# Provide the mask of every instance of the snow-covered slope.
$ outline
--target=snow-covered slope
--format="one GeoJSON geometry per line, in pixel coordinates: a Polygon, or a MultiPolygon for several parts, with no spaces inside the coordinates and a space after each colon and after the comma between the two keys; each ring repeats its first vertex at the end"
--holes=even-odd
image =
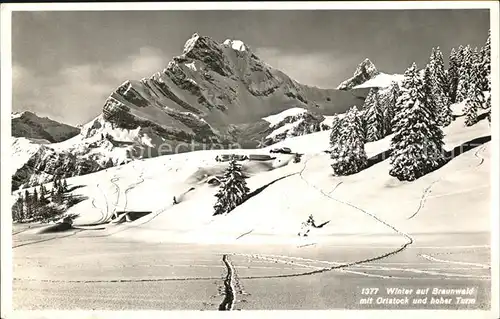
{"type": "Polygon", "coordinates": [[[291,162],[292,156],[276,154],[277,158],[270,162],[242,161],[250,191],[261,190],[226,216],[211,216],[217,188],[207,184],[207,179],[222,172],[228,164],[215,162],[215,155],[229,151],[203,151],[158,157],[134,162],[88,175],[68,179],[69,184],[86,186],[73,191],[92,198],[71,208],[69,212],[80,213],[77,223],[90,223],[121,209],[153,212],[133,222],[107,226],[103,233],[129,240],[140,240],[158,242],[195,242],[206,243],[210,241],[232,243],[263,242],[318,242],[335,240],[337,234],[358,235],[375,233],[396,235],[382,220],[405,232],[422,232],[489,231],[491,144],[488,140],[490,129],[487,121],[483,120],[471,127],[465,127],[463,119],[459,118],[445,129],[445,149],[450,151],[467,142],[477,142],[478,146],[462,153],[455,151],[455,157],[441,168],[413,182],[401,182],[389,175],[389,159],[374,161],[376,155],[380,155],[389,148],[391,137],[366,145],[367,155],[372,158],[373,165],[359,173],[350,176],[336,177],[332,175],[329,155],[322,151],[328,147],[329,130],[288,139],[265,149],[235,151],[247,154],[264,154],[274,147],[285,146],[304,154],[300,163],[291,162]],[[299,239],[297,234],[311,213],[318,222],[331,221],[326,227],[312,231],[307,239],[299,239]],[[172,206],[173,195],[180,202],[172,206]]]}
{"type": "Polygon", "coordinates": [[[40,117],[33,113],[25,110],[24,112],[12,113],[11,117],[12,135],[14,137],[21,137],[31,139],[35,141],[42,142],[46,141],[51,143],[58,142],[68,139],[78,134],[80,130],[78,128],[52,120],[46,117],[40,117]]]}
{"type": "Polygon", "coordinates": [[[386,88],[390,86],[392,82],[396,82],[397,84],[401,86],[404,76],[405,75],[399,74],[392,74],[380,73],[378,74],[372,78],[361,84],[354,86],[353,89],[372,88],[386,88]]]}
{"type": "MultiPolygon", "coordinates": [[[[334,89],[321,89],[300,84],[290,78],[282,72],[269,66],[252,52],[249,46],[238,40],[229,40],[219,43],[208,37],[195,34],[186,43],[181,55],[174,57],[163,70],[140,80],[127,80],[111,93],[104,104],[102,113],[89,123],[83,126],[80,134],[57,145],[46,146],[41,152],[70,153],[76,150],[78,155],[94,162],[93,169],[108,167],[108,163],[116,165],[132,158],[144,158],[199,149],[221,148],[236,143],[244,146],[266,137],[270,133],[262,130],[262,118],[296,106],[318,114],[330,115],[344,111],[360,99],[349,93],[334,89]]],[[[38,160],[49,157],[41,155],[15,173],[16,185],[34,185],[45,180],[54,174],[53,170],[48,171],[46,163],[38,160]]],[[[62,172],[63,176],[73,176],[77,170],[62,172]]]]}

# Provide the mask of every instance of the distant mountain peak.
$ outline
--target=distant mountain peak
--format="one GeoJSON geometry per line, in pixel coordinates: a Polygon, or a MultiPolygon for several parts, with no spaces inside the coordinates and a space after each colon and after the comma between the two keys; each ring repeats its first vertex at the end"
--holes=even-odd
{"type": "Polygon", "coordinates": [[[365,60],[359,64],[353,76],[357,76],[362,74],[366,74],[370,76],[373,76],[378,74],[379,73],[377,69],[373,63],[369,58],[365,58],[365,60]]]}
{"type": "Polygon", "coordinates": [[[52,143],[61,142],[78,134],[80,130],[79,129],[69,125],[55,121],[47,117],[39,117],[36,113],[29,111],[24,111],[20,112],[13,112],[11,115],[12,127],[12,137],[22,137],[37,140],[45,140],[52,143]]]}
{"type": "Polygon", "coordinates": [[[348,90],[369,80],[380,74],[380,73],[370,59],[366,58],[358,65],[355,71],[353,76],[347,80],[342,82],[336,89],[343,90],[348,90]]]}

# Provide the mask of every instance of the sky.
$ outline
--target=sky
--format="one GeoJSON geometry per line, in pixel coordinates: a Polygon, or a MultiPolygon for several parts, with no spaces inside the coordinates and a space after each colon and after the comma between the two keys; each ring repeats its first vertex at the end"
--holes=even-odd
{"type": "Polygon", "coordinates": [[[105,100],[113,90],[127,79],[141,79],[163,69],[173,57],[181,54],[185,42],[196,32],[222,43],[227,38],[242,40],[260,58],[302,83],[331,89],[352,75],[357,65],[368,57],[380,71],[388,73],[402,73],[414,60],[420,67],[426,64],[432,47],[440,46],[446,59],[451,49],[460,45],[482,46],[486,39],[489,26],[489,12],[485,10],[454,10],[401,10],[355,11],[351,10],[263,11],[122,11],[13,12],[12,21],[13,99],[13,111],[29,110],[58,121],[74,125],[86,123],[100,114],[105,100]]]}

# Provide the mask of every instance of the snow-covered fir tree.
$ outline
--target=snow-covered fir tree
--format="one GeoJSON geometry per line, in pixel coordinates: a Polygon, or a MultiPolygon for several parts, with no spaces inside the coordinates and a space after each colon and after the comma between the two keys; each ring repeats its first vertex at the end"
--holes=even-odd
{"type": "Polygon", "coordinates": [[[224,177],[216,196],[217,200],[214,206],[214,215],[227,214],[240,204],[247,198],[249,191],[245,178],[241,171],[241,165],[236,162],[234,158],[229,163],[229,165],[224,175],[224,177]]]}
{"type": "Polygon", "coordinates": [[[364,120],[366,124],[366,141],[371,142],[376,141],[384,137],[384,133],[383,129],[384,127],[383,119],[384,121],[382,105],[379,100],[378,89],[372,88],[369,93],[365,101],[364,108],[364,120]]]}
{"type": "Polygon", "coordinates": [[[424,85],[426,86],[426,90],[425,94],[433,101],[429,101],[436,109],[435,113],[438,124],[444,127],[448,126],[452,120],[452,112],[450,108],[449,98],[446,92],[447,83],[442,54],[438,46],[437,50],[433,48],[429,63],[426,67],[424,78],[424,85]]]}
{"type": "Polygon", "coordinates": [[[384,137],[392,133],[392,121],[394,117],[396,104],[400,94],[400,89],[398,84],[396,81],[392,81],[390,85],[388,93],[385,95],[385,99],[383,101],[383,125],[384,137]]]}
{"type": "Polygon", "coordinates": [[[487,40],[484,47],[481,49],[480,56],[479,60],[480,60],[478,68],[479,77],[481,81],[480,84],[480,89],[483,91],[490,91],[491,89],[490,83],[491,73],[491,45],[490,41],[491,33],[489,30],[487,40]]]}
{"type": "Polygon", "coordinates": [[[330,147],[331,147],[336,144],[340,133],[340,129],[342,125],[342,119],[338,116],[334,116],[332,122],[332,124],[330,136],[330,147]]]}
{"type": "Polygon", "coordinates": [[[469,84],[471,81],[471,75],[473,66],[472,62],[473,58],[471,49],[469,44],[463,50],[462,54],[461,65],[459,69],[459,78],[457,88],[456,98],[456,102],[460,102],[464,101],[467,97],[469,88],[469,84]]]}
{"type": "Polygon", "coordinates": [[[479,85],[476,81],[476,83],[471,83],[468,94],[466,104],[464,111],[465,115],[465,126],[472,126],[478,122],[478,110],[483,107],[484,99],[483,94],[479,87],[479,85]]]}
{"type": "Polygon", "coordinates": [[[364,134],[362,128],[362,119],[358,111],[356,106],[352,106],[347,112],[342,122],[342,125],[340,129],[340,134],[335,145],[331,148],[332,167],[336,175],[348,175],[356,173],[365,168],[367,164],[367,158],[364,146],[364,134]]]}
{"type": "Polygon", "coordinates": [[[418,73],[417,65],[413,62],[412,66],[405,71],[402,87],[402,93],[398,101],[396,109],[396,114],[393,123],[394,135],[391,141],[391,145],[392,151],[390,161],[391,164],[390,175],[402,180],[412,181],[424,175],[440,166],[444,162],[443,141],[443,133],[441,129],[438,125],[433,114],[433,106],[429,104],[429,99],[425,95],[423,82],[418,73]]]}
{"type": "Polygon", "coordinates": [[[454,48],[451,51],[449,58],[449,66],[447,74],[448,90],[448,94],[450,101],[450,103],[455,103],[456,99],[456,93],[458,84],[460,63],[458,59],[458,55],[454,48]]]}

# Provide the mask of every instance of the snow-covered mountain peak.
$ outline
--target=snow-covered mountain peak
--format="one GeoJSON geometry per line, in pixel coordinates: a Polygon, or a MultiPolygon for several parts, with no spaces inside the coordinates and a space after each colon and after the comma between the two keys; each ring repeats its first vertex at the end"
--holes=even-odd
{"type": "Polygon", "coordinates": [[[379,73],[377,69],[373,63],[370,59],[366,58],[364,61],[359,64],[354,74],[355,77],[363,74],[367,74],[368,76],[372,77],[379,73]]]}
{"type": "Polygon", "coordinates": [[[183,53],[185,54],[191,51],[194,47],[197,41],[200,37],[198,34],[199,33],[194,33],[191,37],[191,38],[187,40],[184,46],[183,53]]]}
{"type": "Polygon", "coordinates": [[[336,89],[343,90],[368,89],[371,88],[386,88],[390,86],[392,82],[397,82],[400,86],[404,75],[400,74],[389,74],[381,72],[376,68],[372,61],[367,58],[358,65],[352,77],[342,82],[336,89]]]}
{"type": "Polygon", "coordinates": [[[240,40],[238,40],[226,39],[223,44],[230,47],[235,50],[243,52],[248,50],[248,46],[246,46],[244,42],[240,40]]]}

